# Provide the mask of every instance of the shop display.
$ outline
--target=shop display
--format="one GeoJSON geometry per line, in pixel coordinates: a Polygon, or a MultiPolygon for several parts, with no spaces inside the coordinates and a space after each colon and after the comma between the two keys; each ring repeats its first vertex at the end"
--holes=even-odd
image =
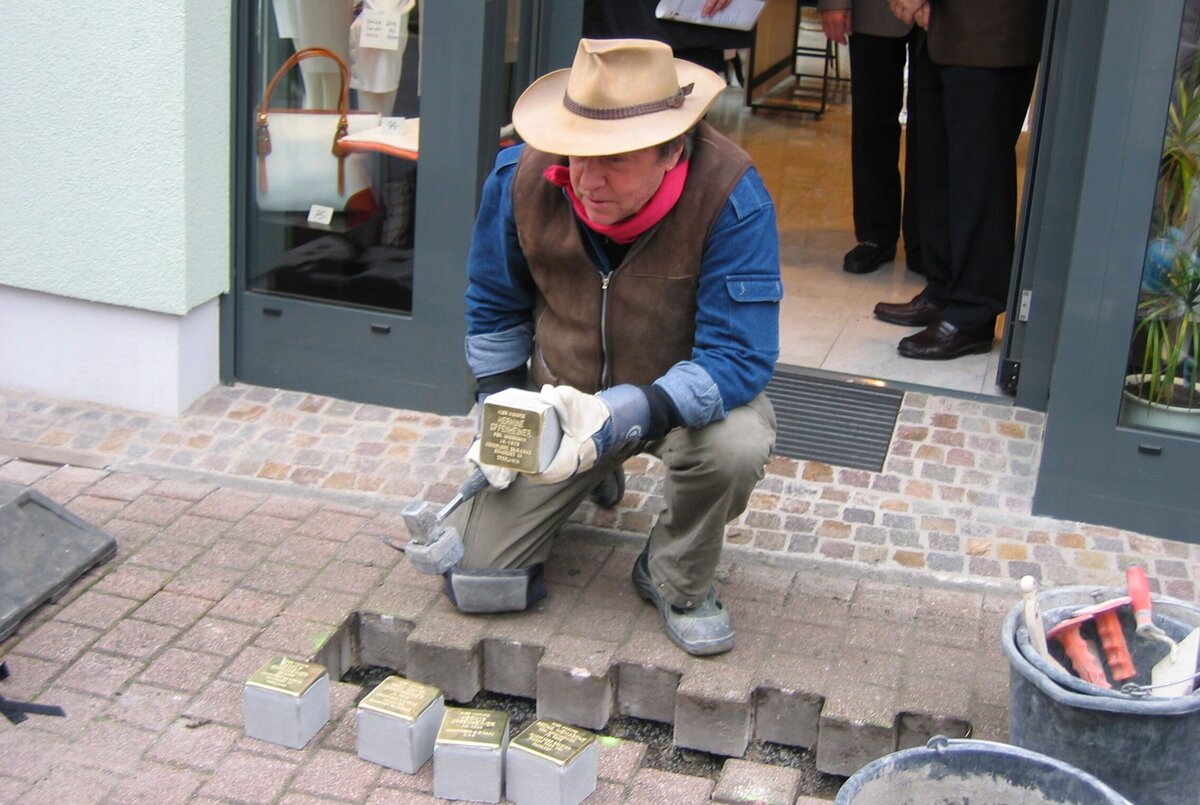
{"type": "Polygon", "coordinates": [[[256,116],[255,144],[257,159],[257,202],[260,209],[266,211],[307,211],[315,204],[338,210],[369,210],[376,206],[373,185],[377,169],[375,157],[367,153],[347,152],[339,142],[347,135],[378,127],[381,119],[378,113],[349,110],[349,68],[334,52],[323,48],[309,48],[298,52],[286,61],[268,83],[256,116]],[[282,77],[302,61],[317,58],[333,60],[340,68],[342,80],[336,109],[298,109],[286,107],[271,108],[271,99],[282,77]]]}

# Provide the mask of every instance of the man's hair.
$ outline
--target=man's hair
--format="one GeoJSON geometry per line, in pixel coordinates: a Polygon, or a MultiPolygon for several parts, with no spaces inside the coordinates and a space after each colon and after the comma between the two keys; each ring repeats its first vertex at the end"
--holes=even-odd
{"type": "Polygon", "coordinates": [[[695,128],[694,126],[685,132],[672,139],[658,145],[658,155],[660,159],[667,159],[675,149],[682,146],[683,150],[679,161],[689,160],[694,150],[695,128]]]}

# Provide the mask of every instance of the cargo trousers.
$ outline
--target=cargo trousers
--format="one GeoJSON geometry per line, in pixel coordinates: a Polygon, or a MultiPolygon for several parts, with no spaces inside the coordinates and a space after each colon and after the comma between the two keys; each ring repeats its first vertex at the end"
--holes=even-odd
{"type": "Polygon", "coordinates": [[[712,585],[724,540],[725,525],[744,513],[753,489],[762,478],[775,441],[776,419],[770,402],[764,392],[718,421],[700,428],[676,428],[657,441],[631,443],[604,456],[589,470],[558,484],[537,484],[521,474],[506,490],[486,489],[452,514],[447,523],[457,527],[464,540],[463,569],[520,569],[542,564],[549,558],[555,538],[588,493],[629,459],[641,453],[653,455],[664,463],[663,497],[665,505],[649,535],[647,547],[651,577],[666,601],[687,610],[701,603],[712,585]]]}

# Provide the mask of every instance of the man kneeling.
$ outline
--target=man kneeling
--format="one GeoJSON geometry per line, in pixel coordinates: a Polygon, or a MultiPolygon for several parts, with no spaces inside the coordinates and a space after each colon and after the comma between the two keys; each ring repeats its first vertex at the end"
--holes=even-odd
{"type": "MultiPolygon", "coordinates": [[[[540,571],[562,526],[588,494],[603,505],[616,505],[623,493],[622,462],[641,452],[652,454],[665,464],[664,508],[631,572],[638,594],[658,607],[671,640],[692,654],[716,654],[733,648],[732,622],[712,587],[727,524],[743,512],[769,458],[775,439],[775,416],[764,392],[778,354],[778,309],[782,293],[774,206],[747,154],[700,119],[725,86],[718,74],[673,57],[669,46],[650,40],[581,40],[572,68],[541,77],[517,100],[512,121],[525,144],[502,151],[485,185],[468,264],[466,357],[477,383],[478,399],[509,387],[534,387],[557,411],[564,436],[549,469],[535,476],[484,467],[491,486],[453,514],[450,521],[464,537],[464,557],[447,575],[447,591],[463,611],[505,611],[524,608],[545,594],[540,571]]],[[[478,440],[469,457],[478,464],[478,440]]]]}

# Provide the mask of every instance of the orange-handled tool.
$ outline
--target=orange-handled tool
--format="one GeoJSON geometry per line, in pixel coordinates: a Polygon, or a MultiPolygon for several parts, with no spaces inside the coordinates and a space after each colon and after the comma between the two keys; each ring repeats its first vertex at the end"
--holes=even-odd
{"type": "Polygon", "coordinates": [[[1081,628],[1084,623],[1091,619],[1091,615],[1083,614],[1074,616],[1058,624],[1048,632],[1047,637],[1058,641],[1062,646],[1077,676],[1092,684],[1102,688],[1111,688],[1096,650],[1081,634],[1081,628]]]}
{"type": "Polygon", "coordinates": [[[1073,617],[1088,616],[1094,621],[1105,659],[1108,665],[1110,675],[1114,681],[1122,681],[1134,677],[1136,672],[1132,658],[1129,652],[1120,621],[1116,611],[1119,607],[1129,604],[1131,599],[1127,596],[1121,596],[1097,605],[1076,611],[1073,617]]]}
{"type": "Polygon", "coordinates": [[[1153,623],[1151,600],[1147,576],[1143,567],[1137,563],[1128,565],[1126,572],[1127,587],[1135,620],[1137,634],[1159,640],[1168,643],[1170,647],[1170,659],[1174,662],[1178,649],[1176,641],[1169,637],[1164,630],[1153,623]]]}

